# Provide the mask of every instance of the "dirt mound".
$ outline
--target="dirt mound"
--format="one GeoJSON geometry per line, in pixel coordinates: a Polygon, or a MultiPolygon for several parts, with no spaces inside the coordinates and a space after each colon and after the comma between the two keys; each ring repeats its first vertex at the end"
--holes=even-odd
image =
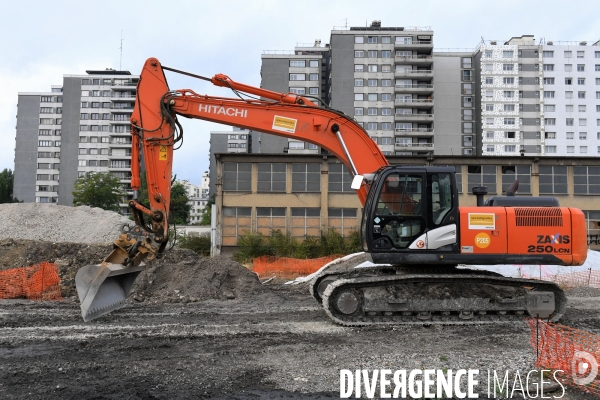
{"type": "MultiPolygon", "coordinates": [[[[256,275],[240,264],[224,257],[204,258],[189,250],[176,248],[166,253],[162,259],[149,261],[146,268],[137,279],[132,294],[139,300],[147,299],[159,302],[183,302],[207,299],[223,299],[243,297],[267,290],[261,284],[256,275]]],[[[58,264],[59,270],[61,294],[65,298],[76,296],[75,275],[80,267],[90,264],[99,264],[112,250],[111,244],[55,243],[42,241],[6,239],[0,241],[0,270],[36,264],[45,261],[58,264]]]]}
{"type": "Polygon", "coordinates": [[[578,297],[582,298],[591,297],[600,297],[600,291],[599,289],[587,286],[582,286],[580,287],[573,288],[571,289],[565,290],[566,295],[570,297],[578,297]]]}
{"type": "Polygon", "coordinates": [[[118,235],[120,227],[124,224],[132,224],[131,220],[115,212],[86,206],[70,207],[50,204],[28,203],[11,203],[7,204],[0,204],[0,225],[2,229],[0,233],[0,239],[25,239],[58,242],[97,243],[111,243],[118,235]]]}
{"type": "Polygon", "coordinates": [[[139,301],[149,300],[155,302],[191,302],[208,299],[228,299],[243,298],[261,293],[265,290],[255,273],[250,271],[242,265],[226,257],[202,258],[191,251],[179,249],[175,254],[169,254],[164,261],[153,263],[140,274],[134,286],[134,300],[139,301]],[[173,258],[179,258],[178,262],[172,264],[173,258]]]}

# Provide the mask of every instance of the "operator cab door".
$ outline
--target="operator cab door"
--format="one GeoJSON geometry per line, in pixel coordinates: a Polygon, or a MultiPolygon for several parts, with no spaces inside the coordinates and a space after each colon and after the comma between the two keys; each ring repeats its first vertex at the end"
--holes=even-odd
{"type": "Polygon", "coordinates": [[[369,216],[365,215],[371,221],[362,221],[370,225],[371,231],[371,249],[376,250],[407,250],[412,243],[426,232],[427,226],[427,201],[425,179],[426,175],[424,170],[420,171],[414,168],[408,171],[397,170],[381,177],[383,181],[379,186],[379,194],[371,200],[377,200],[371,204],[369,216]]]}

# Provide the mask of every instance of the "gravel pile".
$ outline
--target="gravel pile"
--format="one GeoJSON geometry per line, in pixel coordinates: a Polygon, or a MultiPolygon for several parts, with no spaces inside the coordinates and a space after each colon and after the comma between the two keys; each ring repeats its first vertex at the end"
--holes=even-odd
{"type": "Polygon", "coordinates": [[[587,286],[583,286],[574,288],[571,289],[565,290],[566,295],[570,297],[588,298],[593,297],[600,297],[600,291],[599,289],[587,286]]]}
{"type": "Polygon", "coordinates": [[[117,239],[120,228],[123,224],[132,223],[128,218],[111,211],[85,206],[71,207],[48,204],[30,203],[13,203],[11,204],[0,204],[0,239],[24,239],[54,242],[101,243],[109,243],[117,239]]]}

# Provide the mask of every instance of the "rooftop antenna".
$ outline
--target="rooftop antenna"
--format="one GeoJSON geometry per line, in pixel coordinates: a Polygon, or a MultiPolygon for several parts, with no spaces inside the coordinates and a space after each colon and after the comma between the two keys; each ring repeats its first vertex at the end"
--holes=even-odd
{"type": "Polygon", "coordinates": [[[123,41],[122,32],[123,32],[121,29],[120,49],[120,59],[119,70],[122,70],[122,53],[123,47],[122,45],[123,41]]]}

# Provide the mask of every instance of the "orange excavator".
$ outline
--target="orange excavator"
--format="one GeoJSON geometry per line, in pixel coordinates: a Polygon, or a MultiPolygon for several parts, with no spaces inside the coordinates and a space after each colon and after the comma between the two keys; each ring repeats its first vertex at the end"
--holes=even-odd
{"type": "Polygon", "coordinates": [[[555,198],[512,196],[496,196],[477,207],[459,207],[454,167],[391,166],[370,136],[353,118],[319,103],[317,99],[290,93],[278,93],[238,83],[221,74],[207,78],[162,66],[156,58],[149,58],[141,71],[131,123],[132,147],[131,169],[134,198],[129,203],[136,226],[124,228],[114,245],[114,250],[101,264],[83,266],[75,277],[84,321],[89,321],[123,306],[137,276],[144,267],[144,261],[162,257],[168,241],[168,218],[174,149],[182,141],[183,131],[178,116],[215,122],[313,143],[331,153],[347,166],[353,177],[352,185],[364,207],[360,229],[361,239],[365,254],[358,261],[337,263],[339,268],[323,269],[312,281],[312,294],[335,322],[346,325],[433,323],[476,323],[514,320],[529,315],[556,321],[565,312],[566,296],[554,283],[505,277],[495,273],[459,268],[460,264],[533,264],[580,265],[586,260],[587,246],[584,214],[579,209],[560,207],[555,198]],[[164,71],[180,72],[232,90],[238,98],[201,95],[189,89],[169,90],[164,71]],[[146,207],[137,200],[142,160],[145,166],[150,206],[146,207]],[[359,262],[370,261],[367,267],[355,268],[359,262]]]}

